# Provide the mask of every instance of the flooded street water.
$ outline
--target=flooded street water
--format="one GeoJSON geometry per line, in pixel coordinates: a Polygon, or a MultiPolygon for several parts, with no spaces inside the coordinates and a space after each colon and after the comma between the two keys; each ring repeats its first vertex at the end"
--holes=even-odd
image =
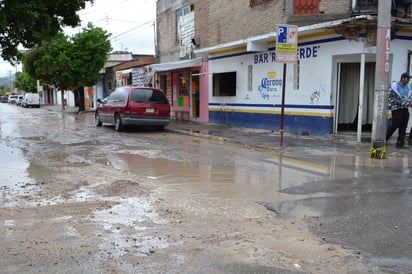
{"type": "Polygon", "coordinates": [[[200,138],[168,131],[158,132],[151,129],[131,129],[120,133],[107,126],[95,128],[92,113],[77,114],[63,113],[55,108],[25,109],[0,103],[1,165],[0,229],[4,232],[0,238],[1,246],[6,247],[0,255],[0,272],[16,273],[46,272],[109,273],[333,273],[387,273],[376,266],[401,272],[408,268],[412,257],[407,229],[410,225],[409,154],[390,154],[387,161],[374,161],[368,158],[368,153],[339,152],[336,148],[296,147],[279,151],[267,150],[225,142],[219,139],[200,138]],[[404,238],[402,244],[397,239],[386,243],[385,250],[375,244],[375,237],[385,238],[388,233],[404,238]],[[376,227],[376,222],[384,224],[372,238],[360,232],[376,227]],[[378,217],[383,207],[389,204],[384,223],[378,217]],[[364,221],[366,216],[375,216],[376,220],[364,221]],[[389,215],[394,208],[401,216],[389,215]],[[395,252],[394,246],[401,247],[395,252]]]}

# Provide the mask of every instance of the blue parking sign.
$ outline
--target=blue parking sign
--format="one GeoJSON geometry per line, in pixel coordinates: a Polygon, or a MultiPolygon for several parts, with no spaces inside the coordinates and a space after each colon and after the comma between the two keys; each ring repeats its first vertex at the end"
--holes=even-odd
{"type": "Polygon", "coordinates": [[[297,54],[298,32],[298,25],[279,25],[277,26],[276,49],[276,54],[275,56],[276,62],[291,63],[297,63],[297,54]]]}
{"type": "Polygon", "coordinates": [[[278,26],[277,41],[279,43],[285,43],[287,42],[287,38],[288,32],[287,26],[283,25],[279,25],[281,26],[278,26]]]}

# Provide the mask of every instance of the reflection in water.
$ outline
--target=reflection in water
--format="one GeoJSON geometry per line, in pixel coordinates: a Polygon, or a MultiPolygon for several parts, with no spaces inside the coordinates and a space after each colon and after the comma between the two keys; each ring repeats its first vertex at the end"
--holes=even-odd
{"type": "Polygon", "coordinates": [[[24,158],[21,150],[17,146],[16,141],[17,124],[10,122],[6,123],[2,122],[0,130],[0,153],[1,157],[0,164],[0,188],[10,188],[27,181],[27,174],[26,170],[29,164],[24,158]]]}
{"type": "Polygon", "coordinates": [[[29,164],[24,159],[20,149],[11,147],[5,146],[2,140],[0,142],[0,153],[1,157],[0,172],[1,176],[0,187],[5,187],[3,186],[11,187],[19,183],[26,181],[27,175],[26,170],[29,164]]]}
{"type": "MultiPolygon", "coordinates": [[[[411,250],[412,236],[409,232],[411,225],[412,194],[410,180],[410,173],[411,159],[406,155],[394,153],[384,160],[371,159],[359,156],[334,156],[330,158],[329,179],[309,182],[300,186],[285,188],[281,192],[297,195],[302,195],[300,199],[292,201],[280,201],[270,200],[260,203],[267,208],[276,212],[279,218],[305,218],[315,233],[326,240],[344,245],[350,248],[372,256],[375,263],[390,268],[399,269],[399,273],[409,273],[412,268],[412,248],[411,250]],[[313,196],[323,192],[323,196],[313,196]]],[[[283,168],[286,161],[283,158],[283,168]]]]}
{"type": "Polygon", "coordinates": [[[178,189],[180,185],[184,185],[185,191],[190,191],[194,194],[203,194],[226,198],[230,197],[234,197],[249,199],[261,199],[265,197],[281,196],[278,192],[277,186],[278,181],[273,164],[263,163],[263,165],[270,166],[265,173],[261,172],[256,172],[242,168],[237,169],[236,167],[228,166],[217,166],[200,163],[193,163],[174,161],[163,159],[148,158],[135,154],[117,153],[108,158],[115,168],[126,170],[147,178],[155,178],[163,183],[167,187],[178,189]]]}
{"type": "Polygon", "coordinates": [[[147,178],[155,178],[170,187],[177,189],[180,185],[185,184],[185,188],[190,187],[194,193],[201,193],[224,198],[242,198],[257,201],[265,200],[278,201],[292,198],[281,192],[285,189],[299,187],[306,183],[341,178],[353,178],[359,171],[356,165],[361,165],[361,159],[354,157],[349,157],[325,156],[317,158],[312,157],[310,161],[303,158],[287,157],[281,154],[270,157],[261,162],[259,168],[249,167],[245,163],[248,159],[235,159],[235,164],[226,166],[201,163],[193,163],[174,161],[152,157],[150,158],[144,157],[150,155],[156,155],[156,152],[144,151],[123,151],[108,157],[112,165],[116,168],[129,171],[147,178]],[[336,166],[340,163],[348,163],[348,165],[336,166]]]}
{"type": "Polygon", "coordinates": [[[360,178],[393,165],[397,166],[405,173],[409,172],[409,159],[404,157],[391,159],[382,164],[382,160],[378,163],[369,158],[367,154],[363,156],[355,155],[300,155],[299,157],[281,154],[271,156],[260,162],[258,167],[247,163],[248,160],[240,157],[233,160],[235,164],[221,165],[198,163],[192,163],[168,160],[159,158],[159,151],[141,150],[137,151],[122,151],[109,156],[108,159],[114,167],[134,173],[147,178],[155,178],[170,187],[178,189],[180,184],[191,188],[193,193],[201,193],[226,198],[230,197],[250,199],[256,201],[277,201],[295,199],[289,195],[304,195],[309,193],[316,195],[327,193],[329,188],[337,181],[354,178],[360,178]],[[315,191],[303,190],[302,186],[316,182],[315,191]],[[294,191],[299,189],[303,191],[294,191]]]}

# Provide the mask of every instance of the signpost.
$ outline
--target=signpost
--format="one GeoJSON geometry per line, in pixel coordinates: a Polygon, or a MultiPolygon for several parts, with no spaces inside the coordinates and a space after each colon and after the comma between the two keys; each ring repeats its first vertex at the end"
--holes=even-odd
{"type": "Polygon", "coordinates": [[[374,105],[373,116],[372,133],[370,153],[370,158],[379,159],[384,159],[386,152],[387,109],[388,91],[390,84],[390,57],[391,25],[392,20],[391,17],[391,1],[378,1],[378,8],[377,33],[376,58],[375,80],[374,97],[374,105]]]}
{"type": "Polygon", "coordinates": [[[294,25],[278,25],[277,28],[276,51],[276,62],[283,63],[283,69],[282,92],[281,112],[280,123],[280,146],[283,146],[284,120],[285,91],[286,73],[287,63],[297,63],[297,52],[298,30],[298,26],[294,25]]]}

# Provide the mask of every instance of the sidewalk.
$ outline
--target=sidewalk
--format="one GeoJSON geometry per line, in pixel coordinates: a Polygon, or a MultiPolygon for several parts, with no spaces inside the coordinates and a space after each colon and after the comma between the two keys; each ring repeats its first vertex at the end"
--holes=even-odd
{"type": "MultiPolygon", "coordinates": [[[[321,152],[326,154],[331,152],[342,153],[370,153],[370,141],[356,142],[356,133],[350,134],[343,134],[324,136],[308,136],[292,134],[285,132],[283,136],[283,141],[281,147],[281,137],[279,132],[274,132],[267,130],[232,126],[219,124],[179,120],[171,119],[170,123],[164,130],[193,136],[203,138],[213,139],[222,142],[241,144],[253,148],[277,151],[294,151],[299,153],[300,150],[321,152]]],[[[67,107],[63,111],[60,105],[47,105],[46,107],[51,110],[75,114],[92,114],[94,110],[89,110],[79,113],[77,107],[67,107]]],[[[392,144],[389,144],[390,148],[392,144]]]]}
{"type": "Polygon", "coordinates": [[[213,139],[222,142],[227,142],[240,144],[254,148],[278,151],[306,149],[307,150],[321,150],[325,152],[333,150],[348,150],[369,153],[370,145],[369,141],[360,143],[356,141],[356,135],[341,135],[321,137],[315,136],[309,136],[297,135],[285,133],[283,137],[283,143],[281,147],[281,137],[279,132],[274,132],[267,130],[239,127],[210,123],[204,123],[189,121],[171,120],[170,124],[166,127],[166,130],[198,137],[213,139]]]}

